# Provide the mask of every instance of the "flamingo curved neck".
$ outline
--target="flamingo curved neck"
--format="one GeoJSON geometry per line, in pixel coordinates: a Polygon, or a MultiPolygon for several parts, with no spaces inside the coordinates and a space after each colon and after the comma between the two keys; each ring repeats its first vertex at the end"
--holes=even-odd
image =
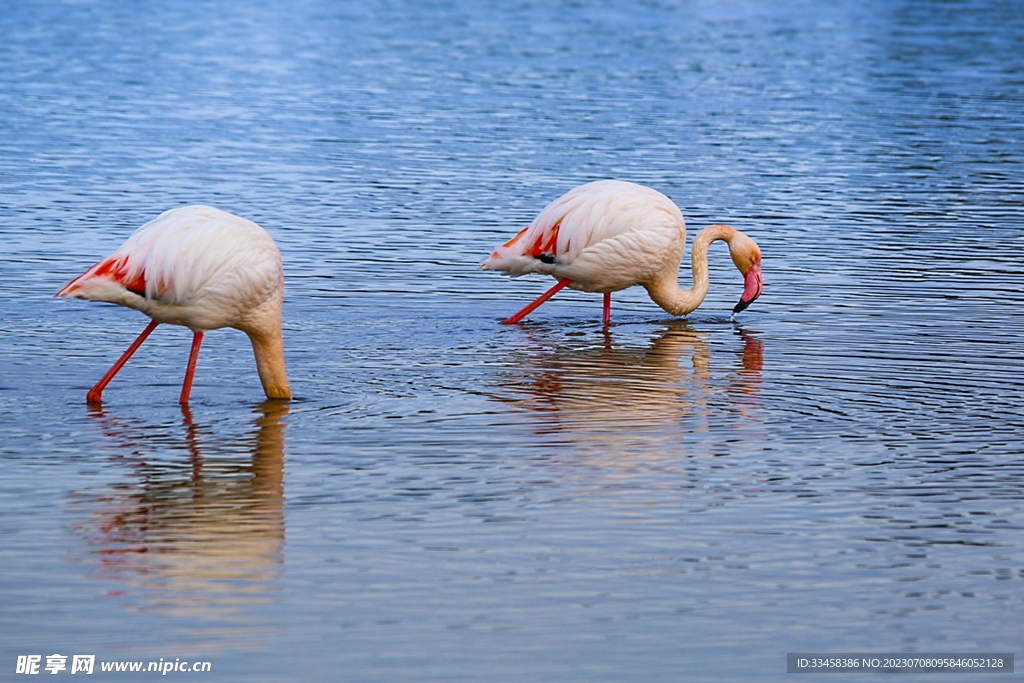
{"type": "Polygon", "coordinates": [[[707,255],[710,244],[719,240],[728,242],[736,232],[733,228],[719,223],[705,228],[696,235],[691,250],[691,264],[693,284],[690,289],[684,290],[679,287],[677,274],[666,275],[645,285],[651,299],[669,313],[676,316],[686,315],[700,306],[709,291],[709,281],[707,255]]]}
{"type": "Polygon", "coordinates": [[[247,334],[250,339],[260,380],[267,398],[288,400],[292,398],[286,372],[283,349],[282,320],[282,290],[279,286],[278,291],[266,302],[252,311],[238,324],[234,326],[247,334]]]}
{"type": "Polygon", "coordinates": [[[258,373],[265,393],[268,399],[291,399],[291,393],[286,374],[283,351],[283,341],[280,333],[275,336],[267,338],[250,335],[258,373]]]}

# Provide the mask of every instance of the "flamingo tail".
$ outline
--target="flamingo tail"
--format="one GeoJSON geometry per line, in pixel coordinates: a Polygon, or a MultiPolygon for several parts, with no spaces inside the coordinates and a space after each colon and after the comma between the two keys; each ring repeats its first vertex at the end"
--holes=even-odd
{"type": "Polygon", "coordinates": [[[123,254],[115,254],[97,263],[81,275],[75,278],[62,287],[54,296],[56,297],[90,299],[117,303],[123,294],[124,290],[143,297],[146,297],[146,284],[145,273],[142,268],[130,266],[128,256],[123,254]]]}

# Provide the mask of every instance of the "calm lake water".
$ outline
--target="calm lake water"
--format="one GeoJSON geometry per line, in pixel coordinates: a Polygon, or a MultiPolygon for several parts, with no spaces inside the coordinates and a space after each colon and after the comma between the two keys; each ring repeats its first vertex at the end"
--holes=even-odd
{"type": "MultiPolygon", "coordinates": [[[[1024,652],[1024,15],[1018,2],[896,0],[668,2],[157,2],[16,2],[0,10],[0,251],[2,255],[0,389],[0,680],[14,679],[18,655],[95,654],[97,678],[129,680],[99,671],[100,661],[208,660],[213,681],[786,681],[786,652],[1024,652]],[[113,306],[52,299],[53,292],[166,208],[207,202],[258,221],[279,241],[286,269],[285,347],[295,402],[264,405],[246,338],[230,329],[207,335],[188,413],[175,404],[191,337],[186,329],[161,326],[91,410],[83,395],[146,323],[143,315],[113,306]],[[712,250],[712,294],[687,320],[671,319],[637,289],[614,295],[612,326],[600,326],[601,296],[564,291],[517,327],[498,324],[552,282],[478,271],[477,264],[554,198],[581,182],[612,177],[653,185],[679,204],[692,230],[725,221],[755,237],[764,252],[765,295],[730,322],[742,284],[723,247],[712,250]]],[[[938,681],[942,674],[905,674],[900,681],[938,681]]],[[[888,677],[832,674],[832,683],[888,677]]],[[[985,674],[985,681],[1024,680],[1019,674],[985,674]]]]}

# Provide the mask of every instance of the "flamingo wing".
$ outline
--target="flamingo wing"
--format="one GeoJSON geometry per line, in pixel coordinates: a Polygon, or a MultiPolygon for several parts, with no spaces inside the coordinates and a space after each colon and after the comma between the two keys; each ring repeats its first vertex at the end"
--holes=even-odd
{"type": "Polygon", "coordinates": [[[678,268],[685,241],[685,223],[678,208],[663,193],[625,181],[594,181],[573,189],[547,206],[528,227],[494,251],[480,268],[504,271],[514,276],[535,272],[573,280],[573,288],[589,291],[614,291],[642,282],[666,268],[678,268]]]}
{"type": "Polygon", "coordinates": [[[269,235],[255,223],[210,207],[190,206],[168,211],[140,228],[116,251],[64,286],[56,296],[106,301],[137,309],[159,321],[181,324],[197,329],[213,329],[233,324],[244,312],[256,307],[273,295],[282,278],[281,256],[269,235]]]}

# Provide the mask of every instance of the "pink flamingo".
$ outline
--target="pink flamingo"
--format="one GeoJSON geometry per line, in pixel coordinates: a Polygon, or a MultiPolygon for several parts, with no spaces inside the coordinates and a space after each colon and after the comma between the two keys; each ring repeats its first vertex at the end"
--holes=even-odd
{"type": "Polygon", "coordinates": [[[100,403],[102,391],[160,322],[186,326],[193,331],[193,342],[179,401],[180,405],[187,405],[204,331],[227,327],[241,330],[250,337],[261,382],[268,399],[291,399],[284,362],[282,332],[283,269],[280,254],[272,238],[256,223],[207,206],[189,206],[168,211],[140,228],[116,251],[61,288],[55,296],[103,301],[139,310],[151,318],[151,322],[86,396],[89,403],[100,403]]]}
{"type": "Polygon", "coordinates": [[[603,323],[610,323],[611,293],[636,285],[643,285],[653,301],[673,315],[682,316],[696,309],[705,298],[709,287],[707,249],[713,241],[722,240],[727,243],[731,258],[745,279],[743,294],[733,310],[734,314],[743,310],[762,293],[760,249],[751,238],[726,225],[712,225],[697,233],[691,251],[693,286],[687,291],[678,286],[678,272],[685,248],[685,223],[679,208],[664,195],[650,188],[624,181],[604,180],[578,186],[548,205],[531,224],[493,252],[481,265],[480,269],[504,271],[515,277],[534,272],[553,276],[559,281],[534,301],[502,322],[517,323],[565,286],[581,291],[604,293],[603,323]]]}

